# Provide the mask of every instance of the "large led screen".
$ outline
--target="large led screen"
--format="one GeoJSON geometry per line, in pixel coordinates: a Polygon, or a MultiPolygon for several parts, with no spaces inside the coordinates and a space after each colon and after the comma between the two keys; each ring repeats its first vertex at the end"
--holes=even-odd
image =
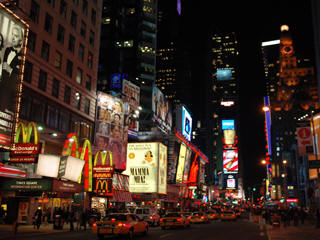
{"type": "Polygon", "coordinates": [[[191,141],[192,125],[192,118],[189,112],[188,112],[184,106],[182,106],[182,134],[187,140],[191,141]]]}
{"type": "Polygon", "coordinates": [[[28,25],[23,21],[14,15],[11,11],[6,9],[1,3],[0,5],[0,79],[0,146],[7,148],[11,147],[12,137],[13,136],[20,103],[20,96],[22,89],[22,73],[24,70],[24,66],[26,50],[26,45],[28,30],[28,25]]]}
{"type": "Polygon", "coordinates": [[[223,150],[223,172],[226,173],[237,173],[238,171],[238,150],[236,149],[233,149],[229,150],[223,150]]]}
{"type": "Polygon", "coordinates": [[[166,132],[170,132],[172,127],[172,112],[170,106],[169,101],[166,100],[164,95],[157,87],[153,86],[153,90],[152,97],[153,95],[152,101],[153,121],[155,121],[160,128],[161,129],[166,132]]]}
{"type": "Polygon", "coordinates": [[[235,121],[232,119],[228,119],[230,120],[222,120],[222,130],[235,129],[235,121]]]}
{"type": "Polygon", "coordinates": [[[124,120],[125,116],[124,111],[124,105],[122,100],[111,95],[100,92],[98,92],[97,113],[97,117],[95,135],[95,144],[100,151],[107,150],[112,151],[113,165],[115,169],[124,170],[126,169],[126,156],[128,136],[128,123],[124,120]]]}
{"type": "Polygon", "coordinates": [[[122,173],[129,176],[129,186],[130,192],[135,193],[157,193],[166,194],[167,175],[166,171],[167,167],[167,147],[160,143],[128,143],[127,152],[127,169],[122,173]]]}
{"type": "Polygon", "coordinates": [[[217,72],[217,80],[231,80],[232,76],[232,70],[230,69],[218,69],[217,72]]]}

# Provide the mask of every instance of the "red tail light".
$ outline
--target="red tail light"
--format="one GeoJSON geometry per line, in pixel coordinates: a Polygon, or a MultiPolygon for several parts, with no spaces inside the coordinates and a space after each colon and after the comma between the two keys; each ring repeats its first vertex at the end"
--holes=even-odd
{"type": "Polygon", "coordinates": [[[182,222],[184,220],[181,218],[177,218],[177,221],[182,222]]]}
{"type": "Polygon", "coordinates": [[[235,215],[236,214],[232,214],[233,218],[235,215]]]}
{"type": "Polygon", "coordinates": [[[117,220],[114,218],[112,218],[111,221],[114,222],[117,220]]]}
{"type": "Polygon", "coordinates": [[[191,216],[188,216],[188,219],[191,219],[191,216]]]}
{"type": "Polygon", "coordinates": [[[222,218],[224,215],[225,214],[221,214],[222,218]]]}
{"type": "Polygon", "coordinates": [[[119,227],[123,227],[124,224],[120,222],[116,225],[119,227]]]}
{"type": "Polygon", "coordinates": [[[92,225],[93,227],[97,227],[97,223],[93,223],[92,225]]]}
{"type": "Polygon", "coordinates": [[[161,217],[160,222],[163,222],[163,219],[161,217]]]}

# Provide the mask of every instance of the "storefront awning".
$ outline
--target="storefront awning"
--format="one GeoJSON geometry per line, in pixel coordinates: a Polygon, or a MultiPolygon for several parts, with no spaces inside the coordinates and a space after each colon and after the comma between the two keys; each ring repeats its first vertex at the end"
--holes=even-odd
{"type": "Polygon", "coordinates": [[[1,177],[16,178],[26,178],[27,174],[26,170],[21,169],[14,166],[6,165],[0,163],[0,175],[1,177]]]}
{"type": "Polygon", "coordinates": [[[126,191],[122,191],[114,190],[113,198],[110,199],[111,202],[132,202],[132,200],[131,193],[126,191]]]}

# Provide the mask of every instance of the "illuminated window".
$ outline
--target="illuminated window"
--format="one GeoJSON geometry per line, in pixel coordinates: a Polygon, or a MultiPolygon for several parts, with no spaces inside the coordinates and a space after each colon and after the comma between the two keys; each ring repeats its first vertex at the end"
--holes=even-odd
{"type": "Polygon", "coordinates": [[[56,51],[55,56],[55,60],[54,65],[57,69],[61,69],[62,63],[62,54],[58,51],[56,51]]]}

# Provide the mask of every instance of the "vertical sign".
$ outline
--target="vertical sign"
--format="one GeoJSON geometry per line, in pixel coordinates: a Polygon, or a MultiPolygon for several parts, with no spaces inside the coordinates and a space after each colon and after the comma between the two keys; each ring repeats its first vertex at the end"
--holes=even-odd
{"type": "Polygon", "coordinates": [[[29,26],[12,12],[0,4],[0,54],[1,58],[0,69],[0,147],[7,148],[11,148],[12,139],[14,132],[15,126],[18,116],[20,104],[20,97],[22,90],[22,82],[26,50],[26,45],[29,26]]]}

